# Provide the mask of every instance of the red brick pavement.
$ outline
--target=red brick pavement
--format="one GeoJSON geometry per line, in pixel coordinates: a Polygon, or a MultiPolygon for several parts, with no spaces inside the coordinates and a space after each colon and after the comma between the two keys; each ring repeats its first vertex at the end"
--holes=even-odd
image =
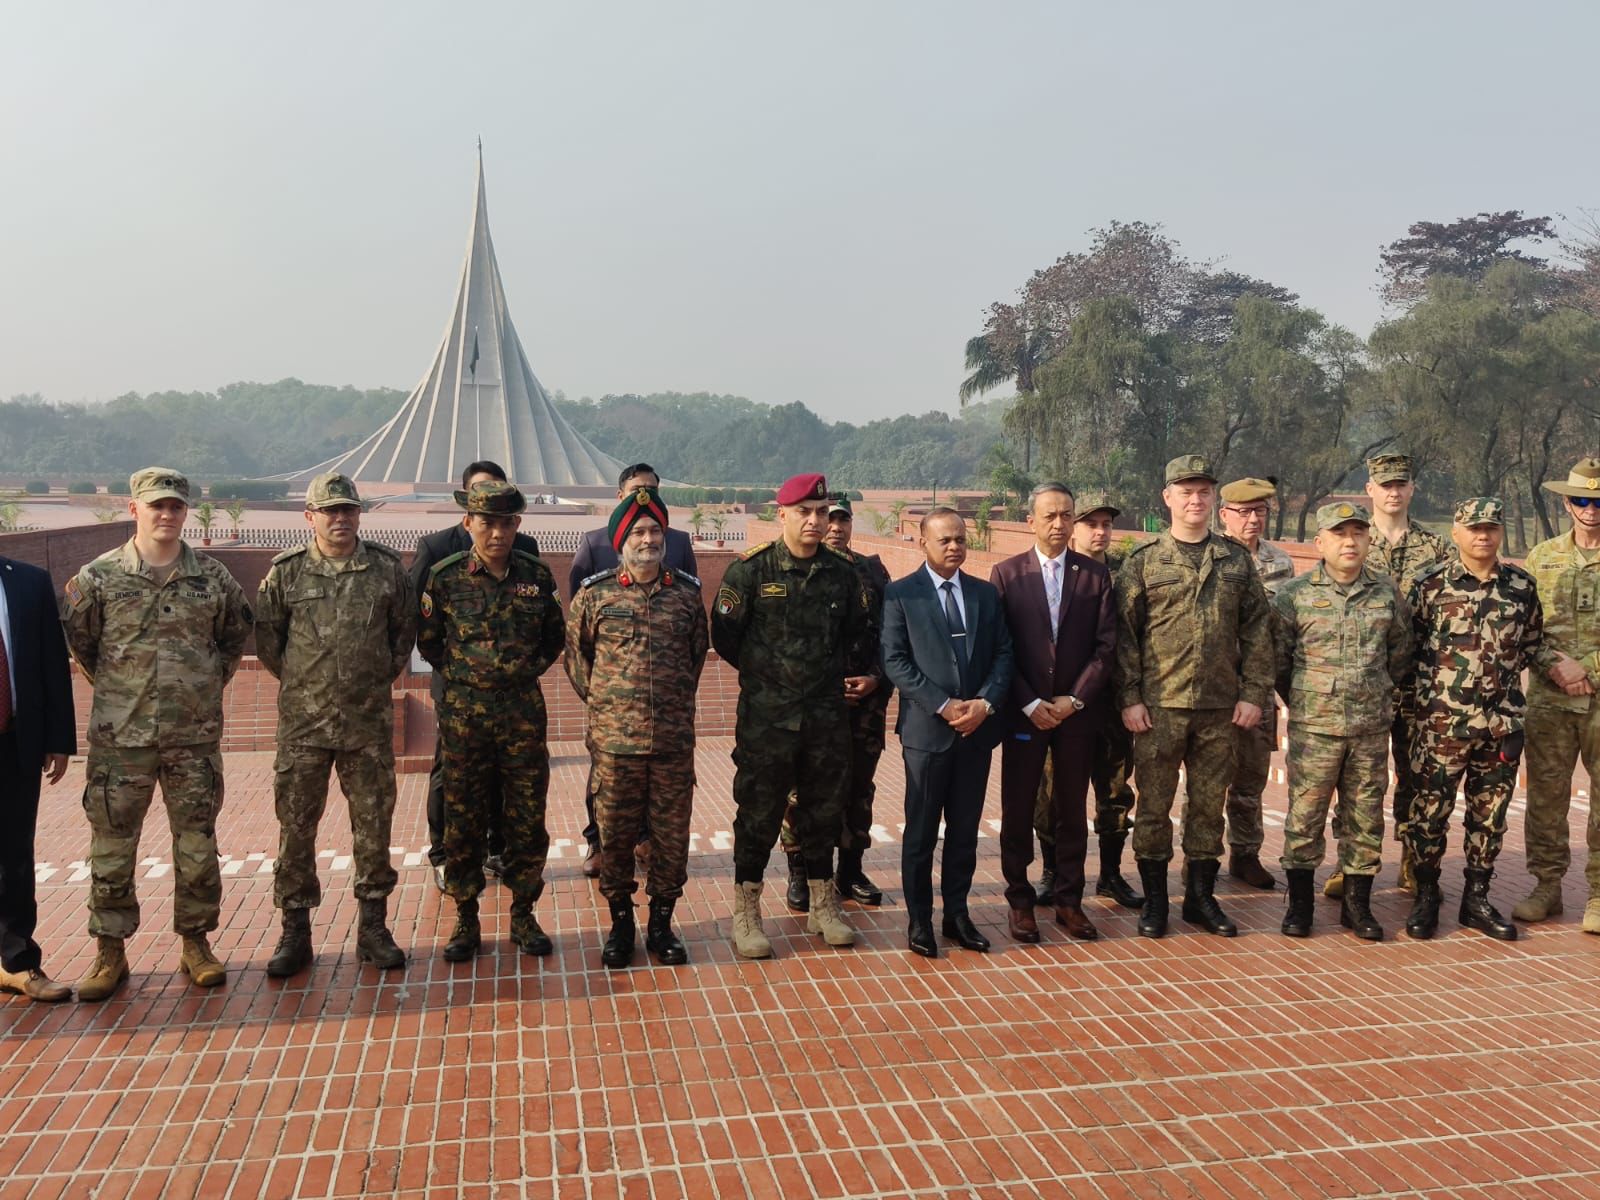
{"type": "MultiPolygon", "coordinates": [[[[737,961],[728,942],[730,768],[724,739],[703,744],[690,887],[680,909],[692,963],[611,973],[598,966],[604,906],[578,873],[582,748],[559,746],[552,790],[553,882],[539,908],[558,950],[548,961],[518,957],[507,942],[504,892],[487,893],[488,952],[473,965],[450,966],[438,956],[451,916],[421,862],[423,776],[404,777],[397,829],[396,933],[416,956],[405,972],[387,976],[355,963],[345,807],[335,798],[323,828],[328,897],[316,920],[317,964],[287,985],[263,974],[276,931],[266,864],[275,844],[268,755],[229,755],[224,923],[216,944],[232,968],[225,987],[200,994],[176,970],[166,832],[153,820],[140,879],[145,928],[130,944],[134,979],[103,1006],[0,1003],[0,1197],[352,1196],[1023,1197],[1600,1197],[1600,1025],[1595,1021],[1600,939],[1581,934],[1582,872],[1569,876],[1566,915],[1507,945],[1455,929],[1451,902],[1441,939],[1423,944],[1392,937],[1409,905],[1386,868],[1375,903],[1392,940],[1368,946],[1338,931],[1334,905],[1319,900],[1317,936],[1301,943],[1277,935],[1283,895],[1223,889],[1244,934],[1232,942],[1189,931],[1181,922],[1159,943],[1135,937],[1132,916],[1090,900],[1103,940],[1072,944],[1051,924],[1036,948],[1006,940],[993,820],[986,822],[973,908],[996,945],[988,957],[949,949],[935,962],[905,952],[901,907],[854,914],[865,935],[853,950],[829,950],[782,910],[775,862],[766,906],[779,957],[761,964],[737,961]]],[[[70,981],[88,968],[79,765],[45,797],[39,837],[41,930],[49,970],[70,981]]],[[[1520,817],[1516,815],[1495,897],[1506,906],[1522,893],[1520,817]]],[[[896,882],[899,830],[891,824],[867,864],[882,883],[896,882]]],[[[894,818],[903,780],[892,747],[880,774],[881,818],[894,818]]],[[[1447,866],[1447,898],[1459,897],[1458,855],[1447,866]]]]}

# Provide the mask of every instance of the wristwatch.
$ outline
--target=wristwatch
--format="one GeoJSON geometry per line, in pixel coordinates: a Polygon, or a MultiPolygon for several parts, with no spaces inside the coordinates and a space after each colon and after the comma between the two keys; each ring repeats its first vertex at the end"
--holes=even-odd
{"type": "Polygon", "coordinates": [[[985,698],[979,698],[984,707],[988,716],[992,716],[995,711],[993,704],[985,698]]]}
{"type": "Polygon", "coordinates": [[[1081,712],[1085,708],[1085,704],[1075,696],[1069,694],[1066,697],[1067,701],[1072,705],[1075,711],[1081,712]]]}

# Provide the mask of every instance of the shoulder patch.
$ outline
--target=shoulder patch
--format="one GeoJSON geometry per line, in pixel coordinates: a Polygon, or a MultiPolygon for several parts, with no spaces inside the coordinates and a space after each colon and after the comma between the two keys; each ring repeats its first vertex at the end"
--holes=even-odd
{"type": "Polygon", "coordinates": [[[271,563],[275,564],[289,560],[297,556],[307,553],[309,547],[309,543],[287,549],[274,556],[271,563]]]}
{"type": "Polygon", "coordinates": [[[742,607],[742,599],[739,593],[731,588],[724,586],[719,589],[716,599],[715,611],[724,616],[732,615],[742,607]]]}
{"type": "Polygon", "coordinates": [[[582,580],[579,585],[580,590],[587,588],[596,583],[608,577],[613,576],[617,573],[618,568],[613,567],[590,575],[582,580]]]}
{"type": "Polygon", "coordinates": [[[460,551],[436,562],[429,571],[429,580],[438,575],[441,570],[468,558],[470,551],[460,551]]]}
{"type": "Polygon", "coordinates": [[[751,547],[740,556],[741,560],[747,560],[755,557],[775,544],[772,540],[751,547]]]}
{"type": "Polygon", "coordinates": [[[69,606],[73,610],[80,608],[87,602],[85,593],[78,581],[78,576],[69,579],[64,589],[64,596],[69,606]]]}

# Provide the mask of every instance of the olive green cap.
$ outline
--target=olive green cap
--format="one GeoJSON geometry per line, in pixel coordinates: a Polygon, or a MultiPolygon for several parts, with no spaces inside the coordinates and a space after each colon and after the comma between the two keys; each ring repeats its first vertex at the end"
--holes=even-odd
{"type": "Polygon", "coordinates": [[[1318,508],[1316,515],[1316,528],[1318,532],[1332,529],[1349,522],[1356,522],[1370,526],[1371,520],[1369,512],[1362,506],[1345,501],[1324,504],[1318,508]]]}
{"type": "Polygon", "coordinates": [[[130,475],[130,495],[135,500],[150,502],[162,499],[178,499],[186,505],[190,503],[190,483],[183,474],[172,469],[163,467],[147,467],[130,475]]]}
{"type": "Polygon", "coordinates": [[[1454,512],[1454,521],[1464,526],[1485,525],[1504,525],[1504,504],[1499,498],[1482,496],[1469,498],[1461,501],[1456,505],[1454,512]]]}
{"type": "Polygon", "coordinates": [[[1170,485],[1192,479],[1203,479],[1215,483],[1216,479],[1207,459],[1200,455],[1185,455],[1172,459],[1165,467],[1165,484],[1170,485]]]}
{"type": "Polygon", "coordinates": [[[507,482],[496,480],[484,480],[473,484],[469,491],[458,490],[454,492],[454,500],[470,514],[489,515],[514,515],[522,513],[526,507],[526,497],[517,487],[507,482]]]}
{"type": "Polygon", "coordinates": [[[347,475],[337,473],[319,475],[312,481],[307,490],[305,504],[306,509],[317,510],[346,506],[365,507],[354,482],[347,475]]]}
{"type": "Polygon", "coordinates": [[[1083,519],[1097,512],[1109,512],[1113,518],[1120,515],[1121,510],[1112,503],[1108,493],[1101,491],[1085,491],[1076,497],[1075,521],[1083,519]]]}

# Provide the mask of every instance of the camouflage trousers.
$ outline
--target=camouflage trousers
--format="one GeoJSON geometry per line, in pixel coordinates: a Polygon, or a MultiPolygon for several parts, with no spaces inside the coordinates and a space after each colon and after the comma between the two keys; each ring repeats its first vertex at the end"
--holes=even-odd
{"type": "Polygon", "coordinates": [[[438,712],[445,799],[444,848],[445,890],[454,900],[476,899],[486,885],[483,867],[495,788],[500,796],[503,880],[517,898],[537,899],[543,888],[543,874],[549,846],[545,817],[549,777],[545,702],[536,683],[528,688],[495,691],[448,684],[438,712]]]}
{"type": "Polygon", "coordinates": [[[1263,793],[1270,776],[1271,758],[1278,745],[1278,711],[1275,703],[1269,703],[1263,711],[1261,720],[1255,728],[1247,730],[1235,729],[1235,769],[1225,800],[1226,841],[1233,854],[1240,855],[1258,855],[1264,842],[1263,793]]]}
{"type": "Polygon", "coordinates": [[[1408,819],[1412,803],[1418,788],[1412,765],[1411,739],[1416,720],[1415,710],[1408,706],[1403,707],[1397,700],[1395,708],[1395,717],[1391,727],[1391,744],[1394,774],[1394,792],[1392,802],[1392,812],[1397,833],[1402,823],[1408,819]]]}
{"type": "MultiPolygon", "coordinates": [[[[875,706],[849,709],[850,737],[849,783],[843,807],[838,848],[845,851],[865,851],[872,846],[871,831],[876,790],[875,777],[885,744],[885,720],[883,708],[875,706]]],[[[791,789],[780,832],[780,840],[784,851],[790,854],[800,852],[800,840],[793,823],[797,793],[791,789]]]]}
{"type": "Polygon", "coordinates": [[[688,868],[689,829],[695,781],[693,749],[679,753],[646,755],[614,755],[592,750],[592,781],[601,848],[600,891],[609,901],[630,898],[636,889],[634,852],[647,818],[651,839],[651,853],[646,891],[654,899],[675,900],[682,895],[688,868]]]}
{"type": "Polygon", "coordinates": [[[340,786],[346,797],[352,831],[353,856],[356,869],[353,890],[358,900],[386,899],[398,880],[390,859],[391,830],[396,798],[395,762],[391,744],[379,743],[350,750],[280,744],[274,763],[274,805],[280,828],[279,848],[274,871],[274,903],[281,909],[301,909],[319,906],[322,895],[316,860],[316,836],[326,805],[330,771],[337,770],[340,786]]]}
{"type": "Polygon", "coordinates": [[[87,760],[83,803],[90,827],[90,935],[127,939],[139,928],[140,916],[134,877],[144,819],[159,783],[172,836],[175,932],[188,936],[206,934],[218,928],[222,885],[215,826],[224,795],[221,755],[215,743],[173,748],[91,748],[87,760]]]}
{"type": "MultiPolygon", "coordinates": [[[[1129,783],[1132,764],[1132,737],[1121,724],[1118,716],[1093,738],[1090,774],[1094,806],[1093,827],[1097,838],[1125,836],[1132,827],[1130,816],[1134,803],[1134,792],[1129,783]]],[[[1054,769],[1053,754],[1047,754],[1034,809],[1034,827],[1044,863],[1054,863],[1053,803],[1054,769]]]]}
{"type": "Polygon", "coordinates": [[[1286,870],[1318,868],[1323,861],[1326,848],[1325,832],[1330,805],[1337,794],[1336,830],[1339,868],[1345,875],[1375,875],[1379,869],[1384,828],[1384,799],[1388,781],[1388,735],[1382,732],[1347,737],[1308,731],[1290,722],[1287,764],[1288,803],[1281,863],[1286,870]]]}
{"type": "MultiPolygon", "coordinates": [[[[1600,704],[1592,704],[1587,714],[1540,706],[1526,709],[1527,809],[1525,819],[1525,840],[1528,872],[1541,882],[1559,882],[1565,875],[1571,860],[1568,823],[1574,770],[1580,758],[1591,780],[1600,779],[1600,704]]],[[[1600,896],[1600,804],[1591,792],[1586,829],[1587,854],[1586,879],[1590,897],[1600,896]]]]}
{"type": "Polygon", "coordinates": [[[1132,838],[1135,857],[1168,862],[1174,854],[1171,814],[1178,787],[1180,765],[1186,771],[1187,795],[1183,810],[1182,847],[1187,860],[1217,860],[1221,856],[1226,788],[1233,775],[1236,741],[1231,708],[1180,709],[1160,707],[1149,708],[1153,730],[1135,737],[1133,750],[1137,797],[1132,838]]]}
{"type": "Polygon", "coordinates": [[[1468,868],[1491,869],[1499,853],[1518,770],[1518,759],[1501,760],[1502,739],[1485,735],[1467,740],[1416,729],[1412,742],[1412,770],[1417,789],[1407,820],[1398,833],[1420,868],[1439,869],[1446,847],[1449,821],[1460,785],[1465,795],[1465,859],[1468,868]]]}
{"type": "Polygon", "coordinates": [[[733,832],[736,879],[740,882],[761,881],[789,804],[790,789],[796,792],[793,823],[809,878],[820,879],[832,877],[834,849],[840,835],[843,808],[850,784],[848,723],[843,719],[808,711],[802,718],[800,730],[779,729],[742,718],[736,728],[733,793],[736,809],[733,832]]]}

